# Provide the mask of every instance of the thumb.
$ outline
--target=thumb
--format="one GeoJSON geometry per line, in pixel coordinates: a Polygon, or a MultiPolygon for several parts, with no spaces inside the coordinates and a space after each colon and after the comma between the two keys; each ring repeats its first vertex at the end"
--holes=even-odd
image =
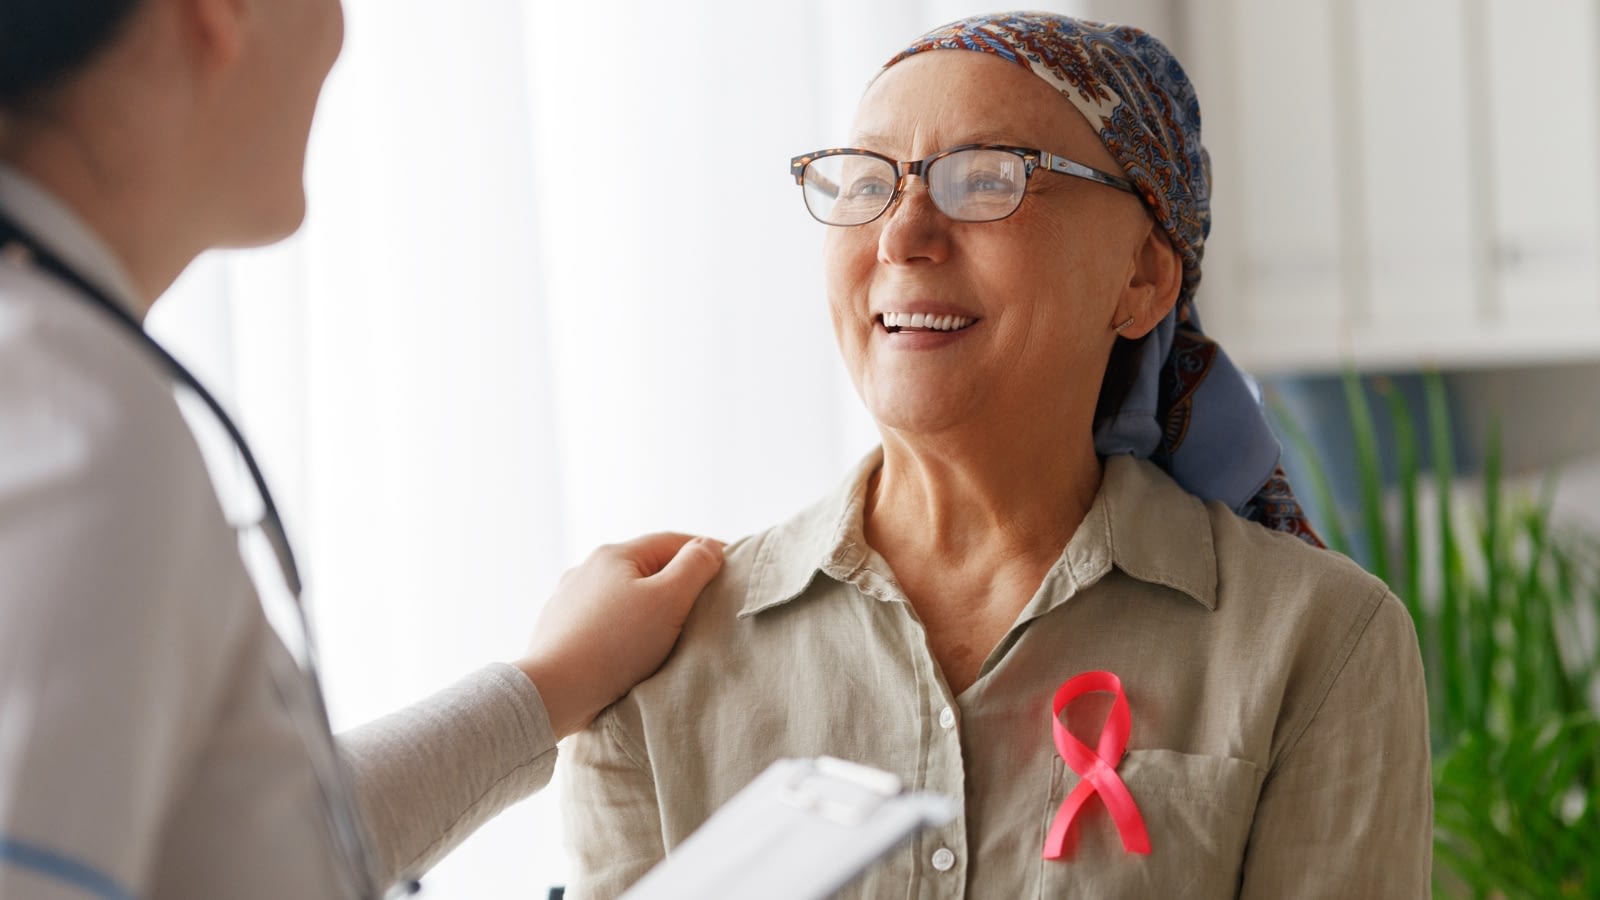
{"type": "Polygon", "coordinates": [[[684,544],[667,564],[648,580],[661,586],[669,596],[685,596],[685,610],[724,565],[722,543],[706,537],[697,537],[684,544]]]}

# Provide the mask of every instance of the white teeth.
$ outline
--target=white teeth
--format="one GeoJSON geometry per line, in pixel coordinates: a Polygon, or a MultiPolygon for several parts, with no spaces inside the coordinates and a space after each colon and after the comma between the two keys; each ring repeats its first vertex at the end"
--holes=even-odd
{"type": "Polygon", "coordinates": [[[886,329],[919,329],[948,332],[962,329],[976,322],[974,318],[952,315],[932,315],[919,313],[885,312],[879,317],[886,329]]]}

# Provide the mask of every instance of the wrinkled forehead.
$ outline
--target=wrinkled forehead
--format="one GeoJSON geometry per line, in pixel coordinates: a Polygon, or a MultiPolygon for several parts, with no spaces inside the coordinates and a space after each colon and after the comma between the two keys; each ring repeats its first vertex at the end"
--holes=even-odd
{"type": "Polygon", "coordinates": [[[1058,96],[1054,89],[1018,66],[987,55],[972,53],[925,53],[880,72],[864,94],[853,118],[852,133],[856,145],[904,158],[914,158],[952,145],[986,143],[1024,146],[1094,158],[1093,162],[1116,165],[1101,143],[1098,132],[1058,96]]]}

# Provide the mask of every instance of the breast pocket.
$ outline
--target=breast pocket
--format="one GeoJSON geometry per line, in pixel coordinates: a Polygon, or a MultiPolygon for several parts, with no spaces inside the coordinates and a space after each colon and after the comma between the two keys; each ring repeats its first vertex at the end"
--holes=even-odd
{"type": "MultiPolygon", "coordinates": [[[[1140,810],[1150,839],[1151,853],[1142,856],[1125,852],[1116,827],[1100,798],[1094,796],[1079,812],[1073,825],[1067,855],[1058,860],[1041,860],[1041,898],[1230,898],[1236,896],[1244,852],[1264,772],[1251,762],[1224,757],[1185,754],[1166,750],[1129,751],[1116,769],[1140,810]]],[[[1059,807],[1080,779],[1056,758],[1049,801],[1037,838],[1040,851],[1059,807]]]]}

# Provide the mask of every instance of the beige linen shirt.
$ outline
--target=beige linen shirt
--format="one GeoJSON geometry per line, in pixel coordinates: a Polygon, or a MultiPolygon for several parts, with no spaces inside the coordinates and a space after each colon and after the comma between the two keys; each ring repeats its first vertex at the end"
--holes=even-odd
{"type": "MultiPolygon", "coordinates": [[[[862,539],[865,483],[882,459],[874,453],[837,493],[785,524],[729,547],[725,569],[700,598],[673,658],[571,743],[565,806],[578,863],[573,898],[615,897],[683,839],[776,758],[827,754],[890,770],[912,789],[940,792],[958,800],[962,815],[897,849],[842,896],[928,898],[1418,898],[1429,894],[1432,803],[1424,687],[1414,628],[1404,608],[1384,586],[1345,558],[1252,523],[1185,492],[1156,466],[1127,457],[1108,458],[1093,507],[1050,572],[965,692],[950,694],[915,613],[884,561],[862,539]],[[1091,798],[1074,826],[1075,846],[1064,860],[1041,859],[1051,820],[1079,777],[1063,764],[1051,740],[1052,696],[1065,679],[1089,670],[1110,670],[1122,680],[1133,715],[1129,750],[1116,768],[1143,814],[1153,851],[1127,855],[1102,802],[1091,798]]],[[[1092,746],[1105,715],[1104,694],[1068,706],[1068,726],[1092,746]]]]}

